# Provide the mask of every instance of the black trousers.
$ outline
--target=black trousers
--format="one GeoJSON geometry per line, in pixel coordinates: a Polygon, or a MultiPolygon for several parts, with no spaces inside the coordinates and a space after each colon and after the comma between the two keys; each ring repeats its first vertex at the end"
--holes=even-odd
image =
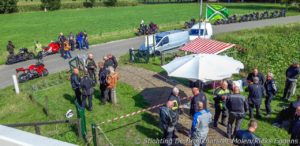
{"type": "Polygon", "coordinates": [[[229,113],[229,115],[227,127],[227,134],[232,136],[232,134],[237,134],[236,133],[237,131],[241,129],[240,128],[242,122],[243,116],[244,118],[243,114],[239,114],[229,113]],[[235,123],[234,132],[232,133],[232,127],[234,126],[232,126],[235,121],[235,123]]]}
{"type": "Polygon", "coordinates": [[[75,48],[75,42],[73,40],[69,40],[69,42],[72,52],[75,48]]]}
{"type": "Polygon", "coordinates": [[[100,97],[102,98],[100,98],[103,103],[106,103],[109,99],[109,92],[108,94],[109,91],[106,85],[104,84],[100,84],[100,90],[101,92],[100,97]]]}
{"type": "Polygon", "coordinates": [[[86,99],[88,99],[88,110],[91,111],[92,111],[92,95],[82,95],[82,107],[85,108],[86,106],[86,99]]]}
{"type": "Polygon", "coordinates": [[[225,123],[226,119],[228,115],[228,110],[224,108],[223,109],[219,106],[217,106],[219,105],[215,106],[215,111],[214,120],[214,124],[217,125],[220,115],[222,114],[221,118],[221,122],[224,123],[225,123]]]}
{"type": "Polygon", "coordinates": [[[251,118],[255,117],[253,115],[253,111],[255,107],[256,110],[256,117],[260,117],[260,104],[250,104],[249,102],[249,110],[250,118],[251,118]]]}
{"type": "Polygon", "coordinates": [[[88,72],[90,78],[95,81],[96,84],[96,77],[95,70],[93,69],[89,69],[88,72]]]}
{"type": "Polygon", "coordinates": [[[271,105],[270,105],[272,100],[274,96],[274,94],[272,93],[267,93],[266,99],[265,102],[266,113],[269,114],[271,114],[272,110],[271,109],[271,105]]]}
{"type": "Polygon", "coordinates": [[[82,104],[81,93],[80,88],[76,88],[78,89],[74,89],[76,99],[78,103],[78,104],[82,106],[82,104]]]}
{"type": "Polygon", "coordinates": [[[174,131],[169,131],[169,132],[166,130],[164,130],[163,133],[163,140],[166,142],[161,144],[163,146],[171,146],[173,142],[174,131]]]}

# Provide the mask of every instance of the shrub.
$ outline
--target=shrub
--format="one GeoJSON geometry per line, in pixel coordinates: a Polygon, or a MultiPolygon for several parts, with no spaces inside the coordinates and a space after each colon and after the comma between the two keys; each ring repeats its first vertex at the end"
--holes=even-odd
{"type": "Polygon", "coordinates": [[[51,10],[56,10],[60,9],[61,5],[61,0],[41,0],[42,4],[41,3],[41,8],[43,9],[47,8],[45,9],[50,10],[53,11],[51,10]]]}
{"type": "Polygon", "coordinates": [[[83,2],[83,6],[87,8],[90,8],[95,6],[95,0],[87,0],[89,1],[83,2]]]}
{"type": "Polygon", "coordinates": [[[117,0],[104,0],[104,4],[107,6],[116,6],[117,2],[117,0]]]}
{"type": "Polygon", "coordinates": [[[16,12],[18,11],[17,2],[19,1],[15,0],[0,0],[0,13],[11,13],[16,12]]]}

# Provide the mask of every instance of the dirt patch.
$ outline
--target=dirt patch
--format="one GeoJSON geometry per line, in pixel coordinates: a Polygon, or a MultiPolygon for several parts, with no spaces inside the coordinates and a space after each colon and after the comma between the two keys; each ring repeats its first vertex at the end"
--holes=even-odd
{"type": "MultiPolygon", "coordinates": [[[[154,72],[140,68],[132,66],[121,66],[118,70],[121,76],[121,81],[126,83],[132,86],[137,90],[141,92],[147,102],[151,105],[156,105],[161,103],[165,103],[172,90],[171,89],[175,86],[179,88],[181,97],[186,97],[192,95],[191,89],[181,84],[171,82],[165,79],[168,77],[163,77],[154,72]]],[[[188,134],[191,127],[191,123],[192,121],[188,115],[188,110],[185,110],[184,114],[180,115],[179,122],[176,134],[182,143],[178,145],[192,145],[186,143],[189,143],[189,139],[188,134]]],[[[212,143],[206,144],[211,146],[218,145],[233,145],[229,143],[226,144],[224,141],[230,141],[223,136],[226,132],[226,128],[220,125],[217,129],[211,128],[208,135],[208,139],[210,139],[212,143]]],[[[210,109],[213,115],[214,111],[210,103],[210,109]]],[[[157,108],[156,110],[152,111],[155,114],[157,114],[158,110],[157,108]]],[[[188,104],[188,101],[183,102],[188,104]]]]}

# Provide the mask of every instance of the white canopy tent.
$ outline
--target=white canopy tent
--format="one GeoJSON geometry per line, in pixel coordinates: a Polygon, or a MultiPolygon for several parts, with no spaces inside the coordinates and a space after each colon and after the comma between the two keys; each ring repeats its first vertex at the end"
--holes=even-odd
{"type": "Polygon", "coordinates": [[[175,58],[174,60],[167,64],[161,67],[167,71],[167,72],[169,76],[189,79],[194,80],[200,80],[204,82],[211,81],[221,80],[224,79],[229,78],[234,74],[239,73],[240,69],[244,69],[244,65],[239,61],[233,59],[232,57],[216,55],[212,54],[191,54],[193,55],[189,55],[182,57],[175,58]]]}

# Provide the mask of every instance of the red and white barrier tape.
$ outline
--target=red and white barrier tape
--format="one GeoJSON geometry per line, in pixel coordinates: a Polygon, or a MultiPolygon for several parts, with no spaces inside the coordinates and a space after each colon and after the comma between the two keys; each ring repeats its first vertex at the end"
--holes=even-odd
{"type": "MultiPolygon", "coordinates": [[[[121,116],[105,121],[104,121],[99,124],[103,124],[112,122],[125,118],[139,114],[143,112],[144,112],[160,107],[164,105],[165,104],[157,104],[159,105],[152,106],[145,109],[142,109],[135,112],[132,112],[132,113],[121,116]]],[[[180,100],[183,100],[187,99],[189,98],[185,97],[180,100]]]]}

